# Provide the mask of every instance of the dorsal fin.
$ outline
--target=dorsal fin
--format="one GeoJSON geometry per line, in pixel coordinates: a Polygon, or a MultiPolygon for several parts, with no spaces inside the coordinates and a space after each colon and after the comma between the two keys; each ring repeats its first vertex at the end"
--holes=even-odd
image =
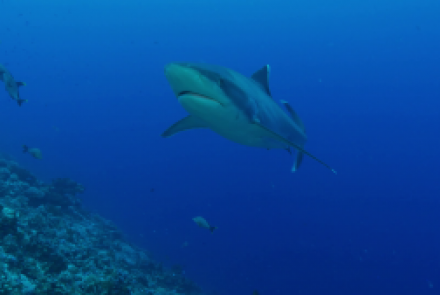
{"type": "Polygon", "coordinates": [[[302,121],[294,110],[287,101],[281,100],[280,102],[284,105],[291,116],[292,118],[295,122],[301,129],[305,134],[305,129],[304,125],[302,121]]]}
{"type": "Polygon", "coordinates": [[[268,65],[266,65],[254,73],[251,77],[252,79],[258,83],[269,96],[271,96],[270,90],[269,88],[268,81],[270,70],[270,66],[268,65]]]}

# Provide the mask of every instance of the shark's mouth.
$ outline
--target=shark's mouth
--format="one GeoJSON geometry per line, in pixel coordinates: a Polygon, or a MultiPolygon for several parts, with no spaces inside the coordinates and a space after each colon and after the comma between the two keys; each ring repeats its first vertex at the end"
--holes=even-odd
{"type": "Polygon", "coordinates": [[[214,99],[210,97],[199,94],[194,92],[188,91],[183,91],[181,92],[176,96],[179,97],[186,95],[190,95],[199,97],[205,99],[217,102],[218,104],[219,102],[214,99]]]}

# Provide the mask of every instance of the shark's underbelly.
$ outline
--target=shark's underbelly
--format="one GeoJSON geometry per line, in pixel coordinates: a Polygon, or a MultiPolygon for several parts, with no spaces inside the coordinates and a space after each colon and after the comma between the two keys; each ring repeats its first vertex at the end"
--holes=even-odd
{"type": "Polygon", "coordinates": [[[281,148],[287,148],[287,145],[275,139],[265,130],[257,125],[252,123],[245,114],[244,114],[237,108],[232,105],[226,106],[220,104],[214,101],[207,100],[202,102],[194,103],[189,99],[180,99],[179,101],[186,111],[193,115],[203,120],[209,128],[218,134],[230,140],[243,145],[270,149],[281,148]]]}

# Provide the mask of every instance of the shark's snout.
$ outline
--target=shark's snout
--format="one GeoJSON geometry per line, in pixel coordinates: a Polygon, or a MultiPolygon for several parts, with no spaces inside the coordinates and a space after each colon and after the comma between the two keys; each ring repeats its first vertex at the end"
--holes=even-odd
{"type": "Polygon", "coordinates": [[[165,66],[165,75],[172,88],[174,93],[179,100],[179,101],[184,100],[190,97],[197,100],[204,99],[214,100],[210,93],[212,89],[210,80],[203,76],[195,67],[188,63],[170,63],[165,66]]]}
{"type": "Polygon", "coordinates": [[[182,64],[178,63],[170,63],[165,66],[164,72],[167,79],[170,85],[173,90],[174,94],[178,97],[180,93],[186,90],[187,91],[188,90],[186,86],[191,78],[192,75],[190,75],[190,69],[182,64]]]}
{"type": "Polygon", "coordinates": [[[164,69],[165,71],[165,75],[169,74],[170,72],[171,70],[172,72],[173,68],[174,68],[179,64],[174,63],[170,63],[166,65],[164,69]]]}
{"type": "Polygon", "coordinates": [[[190,68],[188,64],[182,63],[170,63],[166,65],[164,71],[165,69],[165,74],[166,76],[180,73],[185,70],[187,70],[190,68]]]}

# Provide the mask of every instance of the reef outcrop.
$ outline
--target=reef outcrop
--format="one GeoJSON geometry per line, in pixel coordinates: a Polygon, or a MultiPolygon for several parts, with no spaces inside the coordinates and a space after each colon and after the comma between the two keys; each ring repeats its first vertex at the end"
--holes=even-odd
{"type": "Polygon", "coordinates": [[[10,159],[0,157],[0,294],[119,294],[159,294],[168,295],[175,294],[201,294],[200,289],[191,281],[185,278],[181,273],[163,268],[161,264],[152,260],[149,254],[126,241],[122,233],[109,221],[82,208],[80,199],[76,196],[84,191],[83,186],[68,178],[55,179],[49,184],[41,182],[31,173],[10,159]]]}

